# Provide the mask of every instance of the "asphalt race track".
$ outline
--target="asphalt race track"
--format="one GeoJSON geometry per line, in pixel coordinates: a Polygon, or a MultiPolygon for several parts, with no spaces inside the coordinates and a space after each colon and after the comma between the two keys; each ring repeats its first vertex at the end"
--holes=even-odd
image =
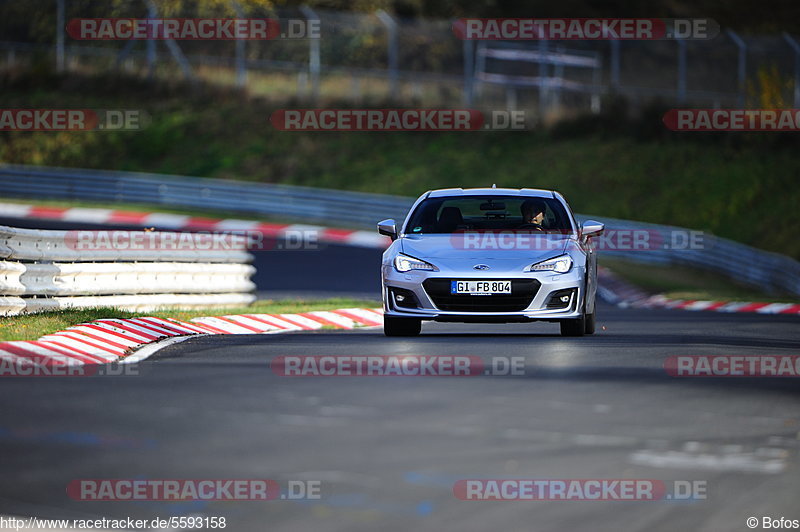
{"type": "MultiPolygon", "coordinates": [[[[471,325],[425,324],[420,338],[386,339],[380,330],[302,332],[279,335],[201,337],[170,346],[137,367],[139,376],[44,379],[9,378],[0,383],[0,450],[6,474],[0,480],[0,513],[68,518],[191,515],[226,516],[229,530],[371,531],[376,530],[484,531],[679,530],[706,531],[747,530],[747,517],[800,518],[796,495],[800,489],[800,388],[795,378],[673,378],[662,367],[670,355],[800,355],[800,317],[654,310],[625,310],[601,305],[596,336],[561,338],[556,324],[471,325]],[[186,479],[261,479],[321,481],[320,500],[251,502],[82,502],[71,500],[64,490],[71,480],[95,478],[186,479]],[[674,481],[704,482],[706,498],[647,501],[460,501],[453,494],[457,480],[478,478],[579,479],[655,479],[672,488],[674,481]],[[523,357],[525,375],[458,377],[281,377],[269,365],[279,355],[474,355],[489,363],[492,357],[523,357]]],[[[378,251],[326,246],[315,252],[273,253],[275,264],[260,255],[258,268],[282,273],[277,286],[258,281],[260,290],[326,288],[332,269],[348,270],[326,292],[368,293],[376,278],[378,251]]]]}

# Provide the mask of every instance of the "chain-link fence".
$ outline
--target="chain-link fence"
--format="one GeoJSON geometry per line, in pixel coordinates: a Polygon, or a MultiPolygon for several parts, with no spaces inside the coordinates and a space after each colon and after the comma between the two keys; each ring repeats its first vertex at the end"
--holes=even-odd
{"type": "Polygon", "coordinates": [[[497,107],[532,109],[542,114],[600,109],[605,95],[620,94],[637,106],[656,100],[668,104],[713,107],[800,107],[800,47],[790,35],[744,36],[723,29],[714,39],[689,41],[463,41],[454,33],[452,20],[402,19],[384,12],[368,13],[339,12],[306,8],[268,9],[233,0],[172,3],[147,0],[117,0],[107,3],[84,0],[5,0],[0,3],[0,69],[32,64],[53,67],[66,71],[102,73],[120,71],[136,75],[166,78],[178,76],[246,87],[251,93],[295,99],[312,104],[336,103],[361,104],[392,102],[400,105],[497,107]],[[318,24],[320,38],[280,38],[265,40],[75,40],[63,29],[73,18],[271,18],[280,20],[282,33],[292,24],[318,24]]]}

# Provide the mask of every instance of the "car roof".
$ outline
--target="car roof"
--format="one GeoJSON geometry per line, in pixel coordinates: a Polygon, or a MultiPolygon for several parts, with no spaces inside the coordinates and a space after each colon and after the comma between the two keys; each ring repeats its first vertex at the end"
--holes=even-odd
{"type": "Polygon", "coordinates": [[[484,196],[488,195],[505,196],[511,196],[516,195],[530,197],[552,198],[556,196],[553,191],[540,189],[526,188],[517,189],[509,188],[487,188],[453,188],[432,190],[427,195],[428,198],[477,195],[484,196]]]}

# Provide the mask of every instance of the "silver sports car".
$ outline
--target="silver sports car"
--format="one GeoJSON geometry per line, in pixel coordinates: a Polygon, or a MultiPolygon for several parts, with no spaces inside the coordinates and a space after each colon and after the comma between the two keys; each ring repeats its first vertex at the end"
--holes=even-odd
{"type": "Polygon", "coordinates": [[[382,282],[385,335],[390,336],[412,336],[420,333],[422,320],[458,322],[515,322],[540,321],[560,322],[561,335],[578,337],[595,331],[596,255],[591,238],[604,232],[603,224],[589,220],[579,226],[567,202],[557,191],[493,188],[445,189],[426,192],[415,202],[403,223],[398,226],[392,218],[378,223],[378,231],[394,240],[382,258],[382,282]]]}

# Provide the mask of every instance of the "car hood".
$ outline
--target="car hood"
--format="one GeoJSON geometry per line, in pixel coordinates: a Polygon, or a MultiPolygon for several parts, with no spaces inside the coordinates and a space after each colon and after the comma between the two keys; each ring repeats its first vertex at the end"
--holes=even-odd
{"type": "Polygon", "coordinates": [[[503,235],[486,233],[488,234],[463,235],[459,234],[449,235],[408,235],[401,239],[401,252],[419,259],[488,259],[537,261],[557,256],[564,253],[572,239],[569,235],[521,235],[507,234],[503,235]]]}

